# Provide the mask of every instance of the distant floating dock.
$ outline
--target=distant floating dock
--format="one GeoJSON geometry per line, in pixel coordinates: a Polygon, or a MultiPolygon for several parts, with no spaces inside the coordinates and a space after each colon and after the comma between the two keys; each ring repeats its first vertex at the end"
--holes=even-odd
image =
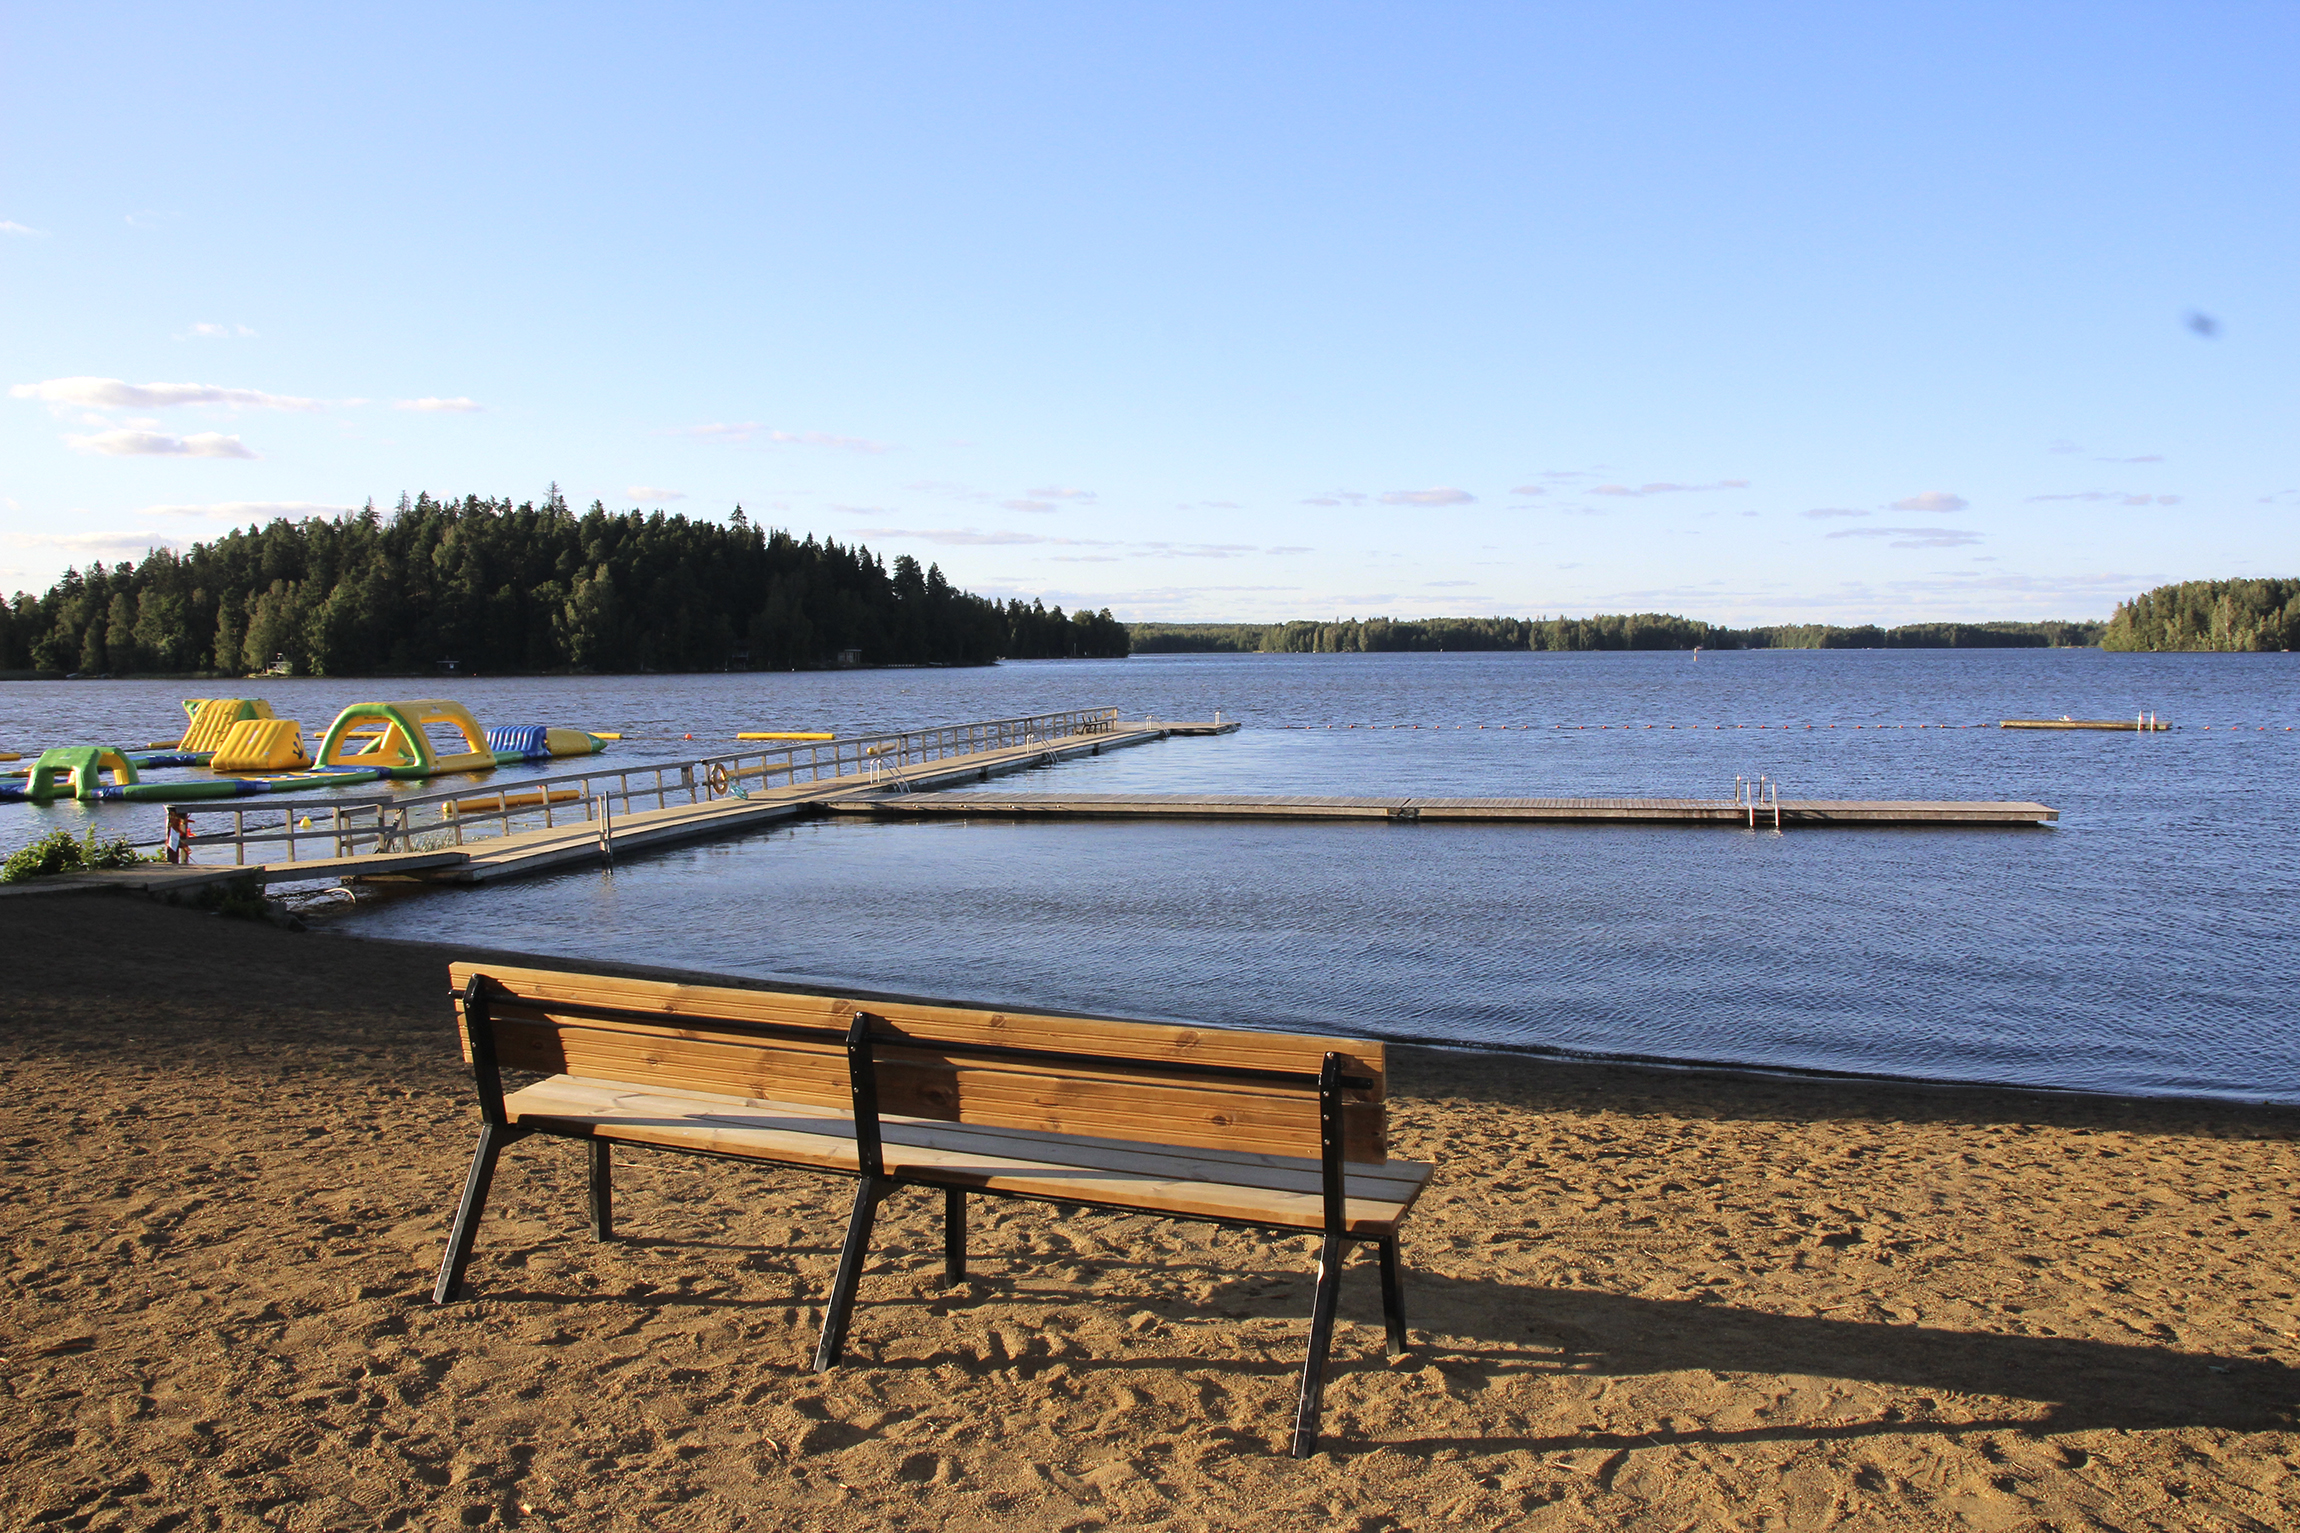
{"type": "Polygon", "coordinates": [[[2023,719],[1999,720],[1999,729],[2078,730],[2129,732],[2163,732],[2172,729],[2170,722],[2159,722],[2152,714],[2131,720],[2023,719]]]}
{"type": "Polygon", "coordinates": [[[1999,826],[2048,824],[2058,820],[2058,810],[2032,802],[1876,801],[1761,801],[1625,798],[1461,798],[1127,794],[1022,795],[963,793],[959,794],[846,796],[823,801],[823,807],[835,813],[887,816],[1050,818],[1325,820],[1476,823],[1637,823],[1755,825],[1760,828],[1843,825],[1999,826]]]}

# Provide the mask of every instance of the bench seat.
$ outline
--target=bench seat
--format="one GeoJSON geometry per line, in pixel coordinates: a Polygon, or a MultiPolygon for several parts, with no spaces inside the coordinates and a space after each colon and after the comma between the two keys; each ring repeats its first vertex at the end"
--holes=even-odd
{"type": "MultiPolygon", "coordinates": [[[[880,1119],[885,1175],[1006,1195],[1314,1233],[1324,1229],[1321,1163],[1316,1159],[1213,1149],[1182,1149],[1126,1141],[886,1115],[880,1119]]],[[[508,1093],[503,1100],[509,1122],[535,1131],[860,1174],[853,1117],[809,1104],[694,1092],[676,1092],[561,1075],[508,1093]]],[[[1345,1168],[1347,1234],[1376,1240],[1394,1234],[1435,1169],[1426,1163],[1394,1159],[1345,1168]]]]}

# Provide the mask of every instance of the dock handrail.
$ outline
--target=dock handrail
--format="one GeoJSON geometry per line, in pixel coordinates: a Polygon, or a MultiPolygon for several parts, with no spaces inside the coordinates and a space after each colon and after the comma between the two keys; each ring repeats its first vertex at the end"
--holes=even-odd
{"type": "Polygon", "coordinates": [[[769,789],[850,777],[870,783],[884,771],[886,760],[916,764],[1113,731],[1118,710],[1108,707],[971,722],[658,761],[641,761],[408,794],[372,793],[171,804],[168,817],[189,831],[193,815],[233,817],[230,832],[192,832],[184,841],[183,861],[190,862],[194,848],[232,846],[234,865],[247,865],[250,846],[284,844],[285,858],[257,857],[258,862],[341,859],[359,852],[409,851],[412,837],[447,834],[461,847],[470,831],[495,821],[497,835],[511,834],[515,820],[539,818],[542,827],[599,820],[603,828],[611,816],[737,794],[749,779],[769,789]],[[299,828],[298,816],[323,811],[328,819],[299,828]],[[552,789],[573,787],[579,796],[554,800],[552,789]],[[285,821],[250,824],[249,820],[283,812],[285,821]],[[298,842],[316,850],[300,856],[298,842]]]}
{"type": "Polygon", "coordinates": [[[1746,809],[1749,828],[1755,829],[1760,811],[1770,810],[1775,830],[1782,827],[1781,811],[1777,783],[1767,775],[1761,774],[1754,777],[1737,776],[1734,801],[1736,807],[1746,809]]]}

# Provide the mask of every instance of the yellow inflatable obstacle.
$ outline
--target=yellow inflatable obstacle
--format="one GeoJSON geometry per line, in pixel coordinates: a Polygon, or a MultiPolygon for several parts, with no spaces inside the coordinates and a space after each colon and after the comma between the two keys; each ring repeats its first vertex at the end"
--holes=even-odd
{"type": "Polygon", "coordinates": [[[302,770],[312,765],[301,741],[300,724],[294,720],[267,717],[242,719],[232,724],[207,764],[215,772],[278,772],[302,770]]]}
{"type": "Polygon", "coordinates": [[[448,773],[493,771],[498,761],[489,749],[485,731],[465,708],[455,702],[437,699],[354,704],[339,714],[322,739],[317,762],[322,769],[345,767],[374,769],[396,778],[423,778],[448,773]],[[427,734],[427,725],[447,724],[462,736],[466,749],[459,753],[439,755],[427,734]]]}
{"type": "Polygon", "coordinates": [[[220,698],[183,700],[190,725],[175,748],[185,752],[198,753],[213,752],[220,747],[233,725],[246,720],[271,720],[274,715],[269,705],[262,699],[220,698]]]}

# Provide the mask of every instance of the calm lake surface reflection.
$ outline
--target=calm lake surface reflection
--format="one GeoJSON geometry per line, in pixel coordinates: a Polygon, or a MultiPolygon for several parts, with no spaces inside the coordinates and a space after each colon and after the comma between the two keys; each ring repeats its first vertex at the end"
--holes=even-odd
{"type": "MultiPolygon", "coordinates": [[[[1165,742],[999,780],[992,789],[1729,797],[1736,774],[1770,773],[1790,798],[2039,799],[2063,812],[2057,828],[1953,831],[1173,823],[809,823],[533,880],[381,900],[341,924],[355,933],[819,980],[1043,1006],[1657,1058],[2110,1090],[2300,1100],[2294,923],[2300,904],[2300,668],[2291,656],[2125,656],[2082,650],[1702,654],[1147,657],[990,668],[733,676],[246,684],[315,729],[344,704],[416,688],[455,695],[486,721],[626,729],[626,757],[689,755],[743,728],[883,729],[1107,704],[1134,716],[1244,719],[1239,735],[1165,742]],[[2144,710],[2181,726],[2163,735],[1999,732],[2002,716],[2129,717],[2144,710]]],[[[177,688],[144,682],[0,685],[0,747],[143,742],[178,729],[177,688]]],[[[0,846],[91,817],[69,806],[0,806],[0,846]]],[[[104,829],[154,834],[155,806],[105,806],[104,829]]]]}

